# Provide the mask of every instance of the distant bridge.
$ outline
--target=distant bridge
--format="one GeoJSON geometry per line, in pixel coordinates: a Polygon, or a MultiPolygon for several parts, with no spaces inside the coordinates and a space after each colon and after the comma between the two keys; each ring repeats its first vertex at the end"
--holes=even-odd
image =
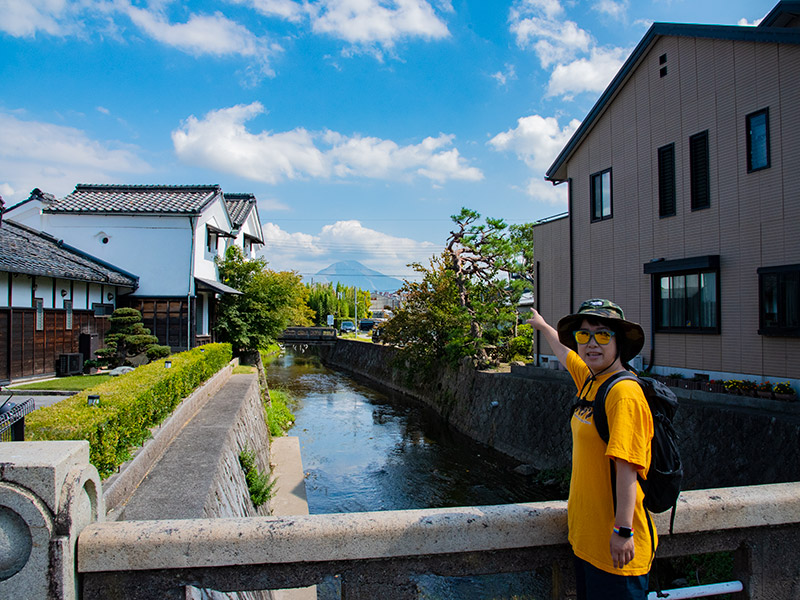
{"type": "Polygon", "coordinates": [[[285,344],[315,344],[334,343],[337,338],[337,333],[335,328],[331,327],[289,327],[283,331],[277,341],[285,344]]]}

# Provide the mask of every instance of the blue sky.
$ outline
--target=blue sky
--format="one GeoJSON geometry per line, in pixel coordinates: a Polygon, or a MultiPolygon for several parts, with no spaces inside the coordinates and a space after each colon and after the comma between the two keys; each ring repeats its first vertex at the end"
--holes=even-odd
{"type": "Polygon", "coordinates": [[[442,248],[452,224],[449,217],[464,206],[511,223],[533,221],[565,211],[566,188],[543,182],[544,172],[650,25],[656,21],[754,25],[773,8],[774,0],[255,0],[186,1],[156,0],[0,0],[0,192],[8,206],[26,198],[34,187],[64,197],[79,183],[178,184],[219,183],[225,191],[255,193],[268,244],[264,252],[272,268],[311,274],[339,260],[353,259],[393,277],[408,277],[407,262],[423,261],[442,248]]]}

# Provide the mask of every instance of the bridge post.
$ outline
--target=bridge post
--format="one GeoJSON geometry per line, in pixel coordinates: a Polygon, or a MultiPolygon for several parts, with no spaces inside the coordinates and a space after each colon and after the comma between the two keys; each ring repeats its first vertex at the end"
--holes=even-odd
{"type": "Polygon", "coordinates": [[[76,563],[76,544],[79,534],[86,525],[106,519],[99,473],[89,462],[89,443],[85,441],[54,441],[50,442],[5,442],[0,445],[0,598],[41,598],[72,600],[78,598],[78,583],[76,563]]]}

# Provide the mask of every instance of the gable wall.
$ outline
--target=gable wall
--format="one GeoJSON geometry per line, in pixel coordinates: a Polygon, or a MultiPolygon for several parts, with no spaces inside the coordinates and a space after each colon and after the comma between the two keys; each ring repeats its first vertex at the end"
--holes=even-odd
{"type": "Polygon", "coordinates": [[[650,276],[643,273],[643,264],[655,258],[676,259],[711,254],[721,254],[721,335],[656,334],[656,365],[783,377],[800,377],[800,339],[758,336],[758,266],[800,263],[800,242],[796,233],[800,217],[800,82],[800,50],[796,46],[670,37],[662,37],[657,41],[569,161],[568,176],[572,179],[575,303],[594,296],[609,297],[621,304],[630,319],[640,322],[648,333],[645,357],[650,353],[650,276]],[[689,136],[709,130],[711,182],[711,209],[690,211],[689,136]],[[750,113],[769,106],[772,168],[748,174],[746,168],[745,116],[750,113]],[[676,150],[677,216],[665,218],[658,217],[657,148],[674,141],[676,150]],[[589,175],[612,167],[613,219],[590,224],[589,175]],[[659,57],[666,52],[668,76],[659,77],[659,57]]]}

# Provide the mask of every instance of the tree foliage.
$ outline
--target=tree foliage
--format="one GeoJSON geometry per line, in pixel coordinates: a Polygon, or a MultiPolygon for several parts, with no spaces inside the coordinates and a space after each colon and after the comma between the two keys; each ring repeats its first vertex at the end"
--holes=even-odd
{"type": "Polygon", "coordinates": [[[220,278],[223,283],[241,292],[240,295],[224,294],[218,305],[215,331],[221,340],[232,344],[236,351],[256,350],[275,340],[288,325],[306,326],[311,324],[312,314],[306,303],[308,291],[299,274],[293,271],[278,272],[267,269],[267,262],[262,258],[250,260],[245,258],[240,248],[233,246],[228,248],[223,259],[217,259],[220,278]]]}
{"type": "Polygon", "coordinates": [[[170,347],[158,345],[158,337],[150,334],[150,330],[143,326],[141,312],[132,308],[117,308],[110,317],[110,327],[104,338],[105,347],[96,352],[97,356],[113,368],[130,363],[128,357],[143,354],[150,360],[170,355],[170,347]]]}
{"type": "Polygon", "coordinates": [[[354,320],[356,317],[355,313],[356,305],[354,293],[358,298],[357,306],[359,319],[369,318],[371,300],[370,293],[355,287],[346,287],[339,283],[335,285],[331,283],[318,283],[309,285],[308,307],[314,312],[313,322],[316,326],[327,326],[327,315],[333,315],[338,322],[347,319],[354,320]]]}
{"type": "Polygon", "coordinates": [[[499,358],[507,358],[530,352],[529,336],[516,331],[517,317],[516,308],[524,291],[532,288],[535,263],[533,257],[532,224],[508,225],[501,219],[487,219],[482,223],[477,212],[464,208],[459,214],[452,217],[455,227],[448,238],[443,255],[431,259],[429,269],[418,264],[411,265],[422,276],[419,283],[406,282],[401,291],[405,297],[405,304],[383,328],[385,342],[402,346],[401,354],[418,366],[433,366],[442,360],[452,365],[465,356],[473,357],[478,364],[485,365],[499,358]]]}

